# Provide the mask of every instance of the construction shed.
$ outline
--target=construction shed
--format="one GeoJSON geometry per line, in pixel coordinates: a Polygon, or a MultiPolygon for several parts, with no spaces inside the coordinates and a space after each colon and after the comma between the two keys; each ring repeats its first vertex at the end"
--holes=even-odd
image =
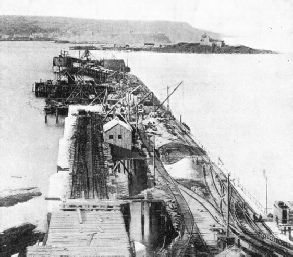
{"type": "Polygon", "coordinates": [[[104,142],[121,147],[127,149],[131,150],[132,144],[132,127],[128,124],[124,122],[117,118],[116,118],[103,125],[104,138],[104,142]]]}

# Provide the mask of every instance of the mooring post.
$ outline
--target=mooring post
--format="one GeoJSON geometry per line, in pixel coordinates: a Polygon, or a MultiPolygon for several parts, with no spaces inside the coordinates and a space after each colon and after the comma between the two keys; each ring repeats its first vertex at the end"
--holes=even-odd
{"type": "Polygon", "coordinates": [[[144,234],[144,201],[141,201],[141,230],[143,236],[144,234]]]}

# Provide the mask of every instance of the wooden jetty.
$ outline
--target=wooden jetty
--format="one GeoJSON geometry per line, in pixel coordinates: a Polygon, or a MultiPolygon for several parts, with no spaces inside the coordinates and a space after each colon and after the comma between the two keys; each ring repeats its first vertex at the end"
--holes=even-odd
{"type": "Polygon", "coordinates": [[[61,211],[52,213],[49,230],[48,231],[48,238],[44,246],[33,246],[28,248],[27,256],[33,257],[34,256],[132,256],[131,251],[131,246],[125,227],[123,216],[119,209],[117,210],[108,211],[95,209],[97,211],[84,210],[77,208],[76,210],[68,211],[61,211]]]}
{"type": "MultiPolygon", "coordinates": [[[[53,59],[57,69],[56,73],[59,77],[56,83],[48,82],[35,85],[35,96],[47,97],[47,113],[56,114],[56,121],[61,113],[65,114],[69,104],[83,104],[87,106],[78,106],[74,114],[70,113],[67,119],[65,131],[71,130],[68,137],[59,145],[67,147],[62,151],[58,172],[63,173],[64,185],[68,192],[55,195],[54,191],[47,199],[50,203],[53,210],[48,225],[48,232],[42,246],[28,247],[28,256],[61,256],[135,256],[133,244],[127,233],[120,208],[126,203],[121,198],[130,199],[129,185],[134,173],[132,169],[134,159],[143,159],[147,167],[145,171],[146,184],[164,192],[159,200],[163,200],[178,236],[168,246],[164,245],[157,255],[174,256],[213,256],[231,244],[236,244],[250,253],[271,256],[277,254],[293,256],[293,248],[291,244],[275,237],[265,223],[251,219],[255,211],[242,196],[234,184],[230,182],[229,175],[225,174],[210,158],[207,151],[194,141],[187,126],[175,119],[169,109],[162,105],[180,85],[161,103],[147,87],[133,75],[128,74],[124,61],[118,60],[90,61],[86,52],[87,58],[71,58],[64,54],[53,59]],[[175,179],[169,175],[162,161],[168,161],[164,153],[181,152],[180,147],[187,149],[196,160],[194,169],[201,174],[202,194],[198,193],[187,183],[175,179]],[[157,125],[164,128],[164,133],[176,138],[176,142],[163,143],[159,153],[154,141],[149,139],[158,130],[154,124],[143,125],[144,116],[150,114],[157,117],[157,125]],[[93,82],[85,82],[83,76],[93,77],[93,82]],[[99,111],[90,111],[93,105],[101,107],[99,111]],[[115,179],[123,171],[124,180],[115,179]],[[67,77],[67,82],[62,82],[62,76],[67,77]]],[[[141,225],[143,234],[144,220],[144,201],[141,199],[141,225]]]]}
{"type": "Polygon", "coordinates": [[[67,149],[68,153],[66,168],[58,171],[59,174],[69,174],[64,185],[69,185],[69,189],[65,196],[60,193],[54,192],[55,184],[50,184],[52,195],[46,198],[52,208],[48,222],[48,226],[47,233],[43,242],[39,245],[28,247],[27,252],[27,256],[135,256],[134,244],[127,233],[124,218],[122,212],[122,207],[129,202],[122,200],[112,198],[119,193],[119,188],[109,180],[109,167],[111,167],[111,152],[108,146],[106,148],[103,138],[103,120],[100,112],[94,112],[77,109],[70,124],[66,123],[65,133],[70,133],[70,142],[65,145],[66,149],[62,151],[64,155],[67,149]]]}

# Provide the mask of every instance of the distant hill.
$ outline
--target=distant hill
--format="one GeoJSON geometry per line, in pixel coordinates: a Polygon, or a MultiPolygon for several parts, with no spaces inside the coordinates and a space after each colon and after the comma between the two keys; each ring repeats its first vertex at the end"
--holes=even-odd
{"type": "Polygon", "coordinates": [[[159,21],[127,21],[123,20],[119,21],[109,20],[80,19],[76,18],[25,16],[0,16],[0,35],[3,38],[13,37],[50,38],[61,40],[68,40],[73,42],[94,41],[103,43],[140,44],[145,42],[159,44],[175,43],[184,42],[199,42],[201,36],[206,32],[212,38],[221,39],[220,34],[201,30],[194,28],[187,23],[183,22],[159,21]]]}

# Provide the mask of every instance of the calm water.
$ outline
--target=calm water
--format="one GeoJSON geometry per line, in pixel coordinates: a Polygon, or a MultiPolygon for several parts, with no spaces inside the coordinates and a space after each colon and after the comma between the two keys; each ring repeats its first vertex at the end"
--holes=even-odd
{"type": "MultiPolygon", "coordinates": [[[[133,73],[154,91],[160,99],[164,99],[167,85],[173,87],[183,80],[183,84],[170,100],[171,107],[177,118],[181,114],[183,119],[190,127],[194,135],[208,151],[221,158],[227,168],[239,178],[242,183],[264,203],[265,188],[262,170],[266,169],[269,180],[269,198],[270,202],[276,199],[293,199],[292,179],[293,161],[293,56],[287,55],[213,55],[163,54],[136,52],[107,52],[93,51],[98,58],[114,56],[127,59],[133,73]]],[[[42,111],[44,100],[35,98],[31,90],[32,85],[36,80],[52,78],[52,57],[59,54],[61,49],[66,49],[67,45],[42,42],[0,42],[0,91],[1,95],[0,110],[0,169],[1,173],[0,190],[21,185],[40,186],[46,195],[48,177],[56,171],[58,140],[62,137],[63,127],[52,122],[46,125],[42,111]],[[12,175],[20,178],[11,178],[12,175]]]]}
{"type": "Polygon", "coordinates": [[[166,85],[173,88],[183,80],[183,86],[172,96],[170,104],[173,111],[178,118],[182,114],[182,119],[189,125],[194,136],[216,159],[220,157],[225,167],[234,177],[239,178],[241,183],[265,205],[265,180],[263,174],[265,168],[268,179],[268,207],[275,199],[293,200],[293,94],[293,55],[210,55],[135,53],[114,52],[116,53],[107,53],[108,57],[114,54],[117,58],[122,57],[127,59],[133,73],[140,77],[143,82],[151,88],[162,101],[166,97],[166,85]]]}

